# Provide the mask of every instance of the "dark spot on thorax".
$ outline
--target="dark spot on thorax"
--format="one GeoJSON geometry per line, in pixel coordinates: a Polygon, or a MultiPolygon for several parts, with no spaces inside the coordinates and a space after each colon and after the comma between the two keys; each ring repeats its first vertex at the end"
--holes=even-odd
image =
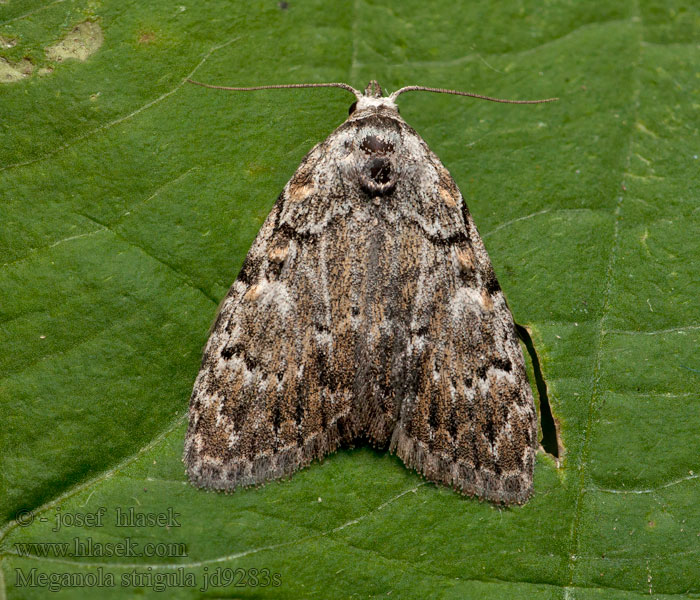
{"type": "Polygon", "coordinates": [[[391,176],[391,164],[389,160],[385,158],[373,158],[368,163],[368,167],[371,179],[380,184],[389,183],[391,176]]]}
{"type": "Polygon", "coordinates": [[[392,153],[394,150],[394,145],[392,142],[383,140],[375,135],[367,135],[362,141],[360,145],[360,149],[367,154],[380,154],[382,155],[392,153]]]}

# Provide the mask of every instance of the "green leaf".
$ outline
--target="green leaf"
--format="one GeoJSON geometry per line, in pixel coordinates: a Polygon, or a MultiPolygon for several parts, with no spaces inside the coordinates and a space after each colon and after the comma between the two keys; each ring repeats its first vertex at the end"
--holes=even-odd
{"type": "Polygon", "coordinates": [[[52,587],[63,587],[62,597],[92,597],[96,590],[109,597],[158,596],[165,585],[169,597],[313,598],[604,598],[687,597],[700,595],[699,419],[700,379],[698,300],[700,10],[684,0],[641,0],[637,3],[505,2],[474,3],[390,1],[200,3],[7,0],[0,5],[0,339],[1,465],[0,472],[0,598],[43,598],[52,587]],[[284,481],[227,495],[196,490],[187,482],[181,460],[186,408],[209,326],[268,210],[306,152],[344,120],[351,96],[334,89],[227,93],[187,85],[185,77],[223,85],[343,81],[360,88],[375,77],[389,91],[408,84],[447,87],[512,98],[560,97],[558,104],[510,106],[426,93],[401,96],[401,112],[445,163],[459,185],[484,239],[516,319],[532,336],[565,452],[561,462],[540,453],[531,502],[505,510],[426,483],[393,456],[366,448],[342,451],[284,481]],[[117,526],[117,510],[169,515],[167,525],[117,526]],[[139,555],[150,542],[157,556],[139,555]],[[66,543],[52,548],[25,544],[66,543]]]}

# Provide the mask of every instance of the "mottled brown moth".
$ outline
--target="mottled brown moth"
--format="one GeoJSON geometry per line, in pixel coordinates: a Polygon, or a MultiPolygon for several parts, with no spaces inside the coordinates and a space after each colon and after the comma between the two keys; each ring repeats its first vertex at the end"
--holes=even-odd
{"type": "Polygon", "coordinates": [[[401,118],[394,100],[404,91],[423,90],[496,99],[464,92],[411,86],[384,97],[374,80],[362,93],[345,84],[305,84],[222,89],[245,90],[284,87],[342,87],[357,96],[346,121],[308,153],[280,195],[252,245],[237,278],[219,309],[191,396],[184,457],[189,477],[196,486],[228,491],[287,476],[342,446],[365,441],[388,449],[430,481],[454,487],[462,493],[505,504],[524,503],[531,496],[537,439],[536,411],[514,323],[481,238],[453,178],[416,131],[401,118]]]}

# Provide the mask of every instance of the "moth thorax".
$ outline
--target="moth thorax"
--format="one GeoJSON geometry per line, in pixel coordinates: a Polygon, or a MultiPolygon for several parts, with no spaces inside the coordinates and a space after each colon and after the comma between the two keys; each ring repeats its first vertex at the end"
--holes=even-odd
{"type": "Polygon", "coordinates": [[[361,159],[361,166],[359,174],[359,182],[362,189],[372,197],[389,194],[394,191],[397,180],[396,166],[394,162],[394,154],[397,141],[390,136],[385,136],[378,132],[369,130],[361,138],[359,148],[361,159]]]}

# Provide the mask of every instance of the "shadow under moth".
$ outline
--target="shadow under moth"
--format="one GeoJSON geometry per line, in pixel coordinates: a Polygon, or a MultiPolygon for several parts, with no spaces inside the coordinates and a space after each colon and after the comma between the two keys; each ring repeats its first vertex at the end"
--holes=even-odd
{"type": "Polygon", "coordinates": [[[230,490],[284,477],[340,448],[364,441],[389,450],[430,481],[501,504],[525,503],[531,495],[537,440],[536,412],[514,323],[481,238],[453,178],[416,131],[401,118],[394,100],[403,92],[421,90],[496,99],[463,92],[413,86],[402,88],[386,98],[374,80],[363,93],[343,83],[244,87],[202,86],[241,91],[287,87],[341,87],[357,96],[346,121],[307,154],[277,200],[252,245],[237,278],[222,303],[205,350],[190,401],[184,460],[190,480],[199,487],[230,490]]]}

